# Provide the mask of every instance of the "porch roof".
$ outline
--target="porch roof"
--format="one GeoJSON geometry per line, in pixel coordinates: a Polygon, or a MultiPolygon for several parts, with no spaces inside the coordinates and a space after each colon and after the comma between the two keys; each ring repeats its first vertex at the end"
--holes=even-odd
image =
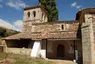
{"type": "Polygon", "coordinates": [[[70,39],[68,38],[72,39],[70,38],[76,39],[77,37],[77,32],[75,31],[70,31],[72,32],[67,31],[69,32],[63,31],[61,32],[57,32],[45,33],[47,32],[43,33],[19,33],[15,35],[10,36],[2,39],[7,40],[15,40],[19,39],[17,40],[22,39],[33,39],[31,40],[40,39],[70,39]]]}

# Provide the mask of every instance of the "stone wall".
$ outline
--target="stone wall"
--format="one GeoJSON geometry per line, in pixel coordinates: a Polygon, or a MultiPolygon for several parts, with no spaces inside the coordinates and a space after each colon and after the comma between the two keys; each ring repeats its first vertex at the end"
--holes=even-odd
{"type": "Polygon", "coordinates": [[[74,57],[74,50],[71,49],[70,51],[70,44],[73,44],[73,41],[69,42],[71,41],[59,40],[49,40],[47,44],[47,58],[58,58],[57,55],[58,51],[57,50],[58,45],[63,45],[64,46],[64,50],[60,50],[65,52],[64,53],[63,55],[65,56],[61,58],[68,59],[73,59],[74,57]],[[68,50],[68,51],[67,52],[67,50],[68,50]]]}
{"type": "Polygon", "coordinates": [[[48,17],[45,11],[40,8],[36,8],[32,9],[24,10],[24,17],[23,28],[23,32],[31,32],[32,30],[32,24],[35,23],[43,23],[48,21],[48,17]],[[35,11],[35,15],[34,13],[35,11]]]}
{"type": "Polygon", "coordinates": [[[93,53],[92,52],[93,56],[92,57],[93,58],[93,63],[95,63],[95,14],[93,16],[92,24],[93,24],[93,36],[94,36],[93,40],[94,39],[94,41],[92,45],[93,45],[93,50],[92,51],[93,53]],[[93,51],[94,51],[94,52],[93,51]]]}
{"type": "MultiPolygon", "coordinates": [[[[57,55],[57,46],[60,45],[60,44],[64,46],[64,57],[62,58],[67,59],[72,59],[73,61],[74,57],[74,40],[48,40],[47,47],[47,58],[58,58],[57,55]],[[68,50],[68,51],[67,52],[67,50],[68,50]]],[[[75,40],[75,45],[78,51],[78,54],[79,58],[82,57],[82,44],[80,40],[75,40]]]]}
{"type": "Polygon", "coordinates": [[[93,29],[93,23],[92,22],[93,18],[91,17],[94,17],[90,14],[86,14],[85,17],[85,21],[82,25],[82,29],[81,27],[82,33],[82,44],[83,58],[83,64],[95,64],[95,51],[94,46],[95,48],[94,41],[94,36],[93,32],[94,34],[93,29]]]}
{"type": "Polygon", "coordinates": [[[50,32],[63,31],[77,31],[78,29],[78,25],[79,23],[78,22],[72,23],[74,22],[68,23],[70,22],[57,22],[59,23],[55,22],[56,23],[53,22],[49,23],[51,22],[47,23],[44,23],[40,24],[42,23],[38,24],[34,24],[32,30],[33,28],[32,32],[50,32]]]}
{"type": "Polygon", "coordinates": [[[77,22],[73,21],[69,21],[59,22],[60,21],[56,22],[48,22],[48,18],[47,14],[44,10],[39,7],[40,8],[36,8],[28,9],[24,10],[24,17],[23,28],[23,32],[49,32],[62,31],[74,31],[78,30],[78,24],[80,24],[76,21],[77,22]],[[35,15],[34,13],[35,11],[35,15]]]}
{"type": "Polygon", "coordinates": [[[21,48],[7,48],[7,53],[11,53],[18,54],[30,55],[32,50],[33,49],[21,48]]]}
{"type": "MultiPolygon", "coordinates": [[[[46,22],[48,21],[46,20],[44,21],[45,17],[47,19],[47,14],[40,8],[36,8],[32,9],[24,10],[24,21],[33,20],[37,20],[36,19],[42,20],[42,22],[46,22]],[[34,15],[33,11],[34,12],[35,10],[35,17],[34,15]],[[29,17],[28,14],[28,13],[30,13],[29,17]]],[[[35,21],[35,22],[36,22],[37,21],[35,21]]]]}
{"type": "Polygon", "coordinates": [[[88,26],[84,28],[82,26],[82,41],[83,51],[82,49],[83,53],[83,64],[91,64],[91,46],[90,37],[90,33],[89,26],[88,26]],[[88,50],[89,50],[89,51],[88,52],[88,50]]]}

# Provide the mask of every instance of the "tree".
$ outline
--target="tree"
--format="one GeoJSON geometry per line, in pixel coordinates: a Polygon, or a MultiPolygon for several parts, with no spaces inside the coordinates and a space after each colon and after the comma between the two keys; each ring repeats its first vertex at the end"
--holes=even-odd
{"type": "Polygon", "coordinates": [[[48,19],[49,23],[51,21],[57,21],[58,19],[58,9],[56,7],[56,0],[39,0],[39,5],[42,5],[48,12],[48,19]]]}
{"type": "Polygon", "coordinates": [[[5,36],[6,30],[1,28],[0,29],[0,38],[5,36]]]}
{"type": "Polygon", "coordinates": [[[9,29],[7,30],[6,31],[5,35],[6,37],[9,36],[16,34],[21,32],[19,32],[11,29],[9,29]]]}

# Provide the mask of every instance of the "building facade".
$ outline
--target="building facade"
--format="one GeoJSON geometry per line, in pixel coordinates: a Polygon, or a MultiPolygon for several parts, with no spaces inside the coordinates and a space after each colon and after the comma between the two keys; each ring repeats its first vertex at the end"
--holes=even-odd
{"type": "Polygon", "coordinates": [[[24,14],[23,31],[21,33],[4,38],[4,41],[3,41],[5,45],[5,52],[10,53],[20,54],[24,54],[29,55],[33,57],[50,58],[55,58],[59,59],[72,60],[76,59],[76,54],[78,59],[78,60],[82,62],[83,60],[83,64],[94,64],[95,62],[95,38],[94,34],[95,30],[95,8],[90,8],[84,9],[80,11],[76,14],[76,20],[68,21],[62,21],[48,22],[48,14],[46,10],[43,7],[39,6],[33,6],[35,7],[30,7],[24,8],[24,14]]]}

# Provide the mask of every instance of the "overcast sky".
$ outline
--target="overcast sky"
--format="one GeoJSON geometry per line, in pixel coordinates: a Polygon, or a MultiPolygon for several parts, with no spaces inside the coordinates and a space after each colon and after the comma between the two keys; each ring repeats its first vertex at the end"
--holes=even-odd
{"type": "MultiPolygon", "coordinates": [[[[21,31],[22,29],[23,14],[23,8],[27,6],[34,6],[38,4],[38,0],[0,0],[0,26],[2,26],[16,30],[17,30],[21,31]]],[[[59,11],[59,20],[75,20],[75,16],[79,9],[80,11],[82,8],[95,7],[95,0],[57,0],[57,7],[59,11]]]]}

